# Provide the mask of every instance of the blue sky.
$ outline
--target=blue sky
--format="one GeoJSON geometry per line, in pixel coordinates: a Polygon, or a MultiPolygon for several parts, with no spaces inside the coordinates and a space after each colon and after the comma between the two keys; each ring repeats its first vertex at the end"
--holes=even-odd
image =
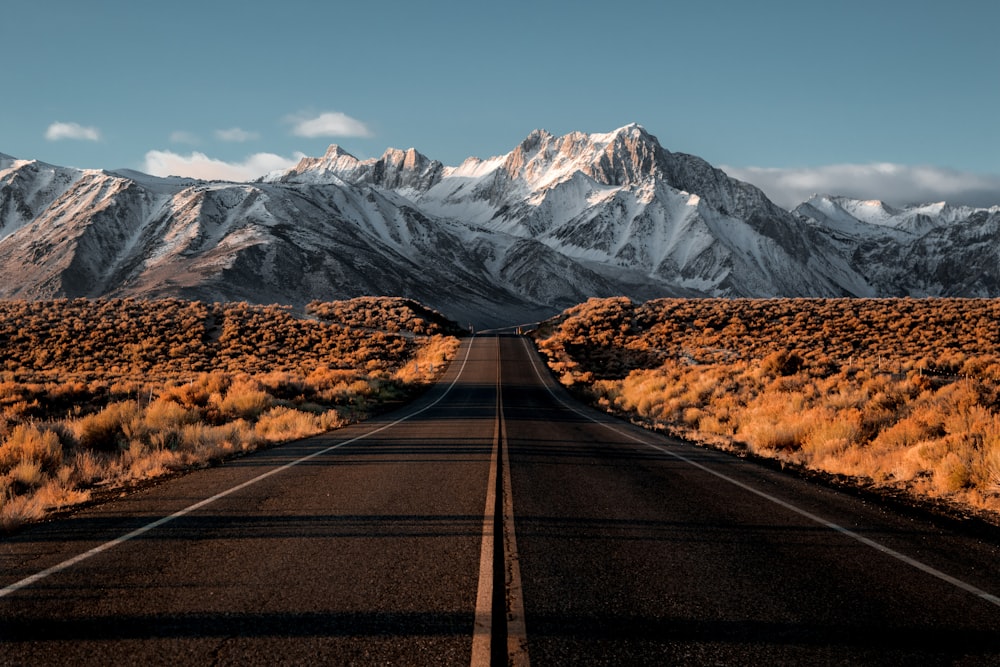
{"type": "Polygon", "coordinates": [[[292,164],[302,155],[320,155],[334,142],[361,158],[379,156],[387,147],[414,148],[449,165],[508,152],[532,130],[606,132],[634,121],[644,125],[668,150],[692,153],[766,189],[779,203],[790,205],[816,191],[886,199],[891,202],[947,200],[1000,205],[1000,64],[995,33],[1000,21],[1000,4],[992,0],[876,0],[829,2],[769,0],[564,2],[508,0],[504,2],[347,2],[175,0],[169,3],[41,0],[3,3],[0,19],[4,88],[0,109],[0,153],[62,165],[234,178],[292,164]]]}

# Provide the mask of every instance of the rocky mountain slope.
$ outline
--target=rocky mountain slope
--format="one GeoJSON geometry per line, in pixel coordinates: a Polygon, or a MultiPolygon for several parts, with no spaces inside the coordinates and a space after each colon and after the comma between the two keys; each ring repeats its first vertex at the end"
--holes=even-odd
{"type": "Polygon", "coordinates": [[[129,171],[76,170],[0,155],[0,298],[161,296],[294,304],[371,295],[396,295],[416,299],[464,323],[494,325],[536,320],[593,296],[814,296],[941,295],[996,296],[999,291],[996,233],[1000,209],[959,209],[938,205],[896,210],[876,203],[817,196],[790,213],[771,203],[758,188],[733,179],[697,157],[668,151],[640,126],[630,125],[609,133],[556,136],[537,130],[506,155],[446,166],[413,150],[389,150],[378,159],[359,160],[334,145],[321,157],[303,159],[295,168],[249,183],[208,182],[179,178],[159,178],[129,171]]]}

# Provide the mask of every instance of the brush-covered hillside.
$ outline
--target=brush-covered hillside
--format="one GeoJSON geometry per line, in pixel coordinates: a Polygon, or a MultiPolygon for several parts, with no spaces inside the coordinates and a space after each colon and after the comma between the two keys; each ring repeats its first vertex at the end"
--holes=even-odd
{"type": "Polygon", "coordinates": [[[853,483],[920,500],[986,513],[996,522],[1000,514],[1000,301],[967,299],[889,299],[655,300],[640,304],[621,298],[590,300],[542,324],[534,335],[556,376],[603,409],[694,441],[782,461],[786,465],[849,479],[853,483]]]}
{"type": "Polygon", "coordinates": [[[313,303],[309,309],[335,321],[295,315],[289,307],[232,303],[123,299],[108,300],[0,301],[0,527],[11,527],[88,499],[97,491],[124,486],[269,444],[311,435],[362,418],[408,398],[442,370],[458,346],[454,325],[416,303],[373,298],[341,303],[313,303]]]}

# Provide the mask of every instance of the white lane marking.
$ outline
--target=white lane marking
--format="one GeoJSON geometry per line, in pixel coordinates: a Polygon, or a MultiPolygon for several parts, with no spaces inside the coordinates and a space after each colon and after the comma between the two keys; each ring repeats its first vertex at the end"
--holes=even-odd
{"type": "Polygon", "coordinates": [[[619,429],[617,424],[600,421],[567,403],[553,391],[552,387],[546,382],[538,366],[537,356],[524,337],[524,345],[529,349],[532,366],[536,374],[553,398],[567,409],[590,421],[638,443],[650,447],[699,469],[727,482],[841,534],[980,598],[993,605],[1000,607],[1000,597],[941,571],[931,566],[792,504],[710,468],[679,453],[639,437],[627,431],[619,429]]]}
{"type": "Polygon", "coordinates": [[[370,437],[413,418],[434,407],[448,395],[461,377],[468,361],[472,345],[470,340],[462,363],[454,379],[437,399],[421,409],[371,431],[290,462],[261,474],[247,481],[193,504],[170,515],[163,517],[121,536],[0,589],[0,599],[7,596],[112,548],[138,537],[172,521],[204,507],[218,500],[257,483],[271,476],[345,446],[370,437]]]}

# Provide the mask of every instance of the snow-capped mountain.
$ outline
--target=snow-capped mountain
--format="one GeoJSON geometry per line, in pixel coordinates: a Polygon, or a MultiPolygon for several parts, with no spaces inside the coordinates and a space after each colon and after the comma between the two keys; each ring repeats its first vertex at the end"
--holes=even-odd
{"type": "Polygon", "coordinates": [[[57,167],[36,161],[19,160],[0,153],[0,241],[36,218],[49,204],[65,192],[84,172],[77,170],[57,167]]]}
{"type": "Polygon", "coordinates": [[[0,155],[0,297],[17,298],[178,295],[191,298],[303,304],[311,300],[387,294],[415,298],[460,321],[489,324],[535,320],[592,296],[863,296],[909,294],[997,295],[997,210],[958,209],[940,205],[897,210],[878,203],[817,196],[791,213],[773,205],[759,189],[731,178],[695,156],[669,152],[641,126],[630,125],[606,134],[573,133],[559,137],[537,130],[506,155],[446,166],[413,150],[389,150],[378,159],[360,160],[338,147],[250,184],[153,177],[135,172],[68,169],[0,155]]]}
{"type": "Polygon", "coordinates": [[[430,216],[487,231],[536,241],[574,262],[590,268],[631,294],[718,295],[733,296],[835,294],[866,292],[864,278],[839,261],[831,261],[823,237],[803,234],[803,227],[792,215],[771,203],[759,189],[730,178],[698,157],[665,151],[654,137],[636,124],[605,134],[573,133],[560,137],[536,130],[509,154],[485,160],[470,158],[458,167],[446,167],[413,151],[387,151],[383,157],[359,162],[334,145],[322,159],[305,159],[295,168],[269,180],[284,183],[365,185],[394,192],[430,216]]]}
{"type": "Polygon", "coordinates": [[[794,214],[802,221],[829,237],[839,250],[866,278],[879,296],[914,296],[997,297],[1000,293],[1000,206],[983,209],[948,205],[944,202],[893,208],[878,200],[864,201],[818,194],[795,209],[794,214]]]}

